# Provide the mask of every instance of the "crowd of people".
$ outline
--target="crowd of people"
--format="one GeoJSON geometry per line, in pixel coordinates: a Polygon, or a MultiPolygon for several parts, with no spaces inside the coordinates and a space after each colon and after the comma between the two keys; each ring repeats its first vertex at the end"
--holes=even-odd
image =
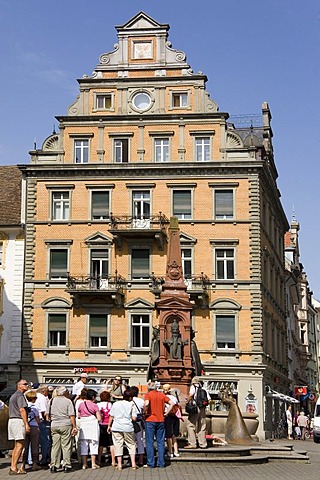
{"type": "MultiPolygon", "coordinates": [[[[118,374],[112,381],[107,381],[103,390],[98,392],[87,383],[88,375],[83,373],[70,392],[63,384],[54,389],[42,384],[36,389],[23,379],[18,381],[16,392],[10,397],[9,406],[8,439],[14,441],[9,475],[25,474],[28,468],[36,470],[47,467],[53,474],[59,471],[70,472],[73,466],[71,462],[73,452],[76,452],[78,464],[83,469],[98,469],[110,459],[110,465],[121,471],[124,466],[124,446],[128,450],[130,461],[129,466],[134,470],[140,467],[152,468],[157,467],[164,469],[166,458],[180,457],[177,439],[180,433],[180,422],[183,418],[177,390],[172,388],[168,383],[162,385],[158,382],[148,382],[148,391],[142,397],[137,386],[126,386],[118,374]],[[155,456],[154,442],[158,450],[155,456]]],[[[197,413],[189,414],[187,421],[188,444],[187,448],[196,448],[197,438],[200,448],[206,448],[205,421],[205,406],[199,408],[197,413]]],[[[200,387],[200,379],[194,376],[187,401],[194,400],[200,387]]]]}
{"type": "Polygon", "coordinates": [[[286,417],[287,431],[288,435],[287,438],[293,440],[306,440],[306,433],[312,429],[312,420],[309,415],[306,415],[304,411],[300,411],[298,410],[293,414],[291,405],[289,405],[286,411],[286,417]]]}

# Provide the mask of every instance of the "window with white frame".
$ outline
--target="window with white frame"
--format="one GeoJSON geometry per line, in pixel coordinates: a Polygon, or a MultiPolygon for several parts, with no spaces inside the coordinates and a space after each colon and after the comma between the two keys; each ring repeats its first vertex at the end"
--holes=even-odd
{"type": "Polygon", "coordinates": [[[62,313],[48,313],[48,333],[49,347],[66,347],[66,329],[67,323],[66,314],[62,313]]]}
{"type": "Polygon", "coordinates": [[[65,248],[51,248],[49,254],[50,254],[49,277],[51,279],[66,279],[68,271],[68,255],[69,251],[65,248]]]}
{"type": "Polygon", "coordinates": [[[210,161],[211,159],[211,141],[210,137],[196,137],[195,140],[195,147],[196,161],[201,162],[210,161]]]}
{"type": "Polygon", "coordinates": [[[215,331],[216,345],[217,349],[235,349],[236,343],[236,316],[233,314],[215,314],[215,331]]]}
{"type": "Polygon", "coordinates": [[[235,253],[233,248],[217,248],[215,251],[215,265],[216,279],[221,280],[227,280],[235,278],[235,253]]]}
{"type": "Polygon", "coordinates": [[[214,192],[214,219],[234,219],[234,189],[215,189],[214,192]]]}
{"type": "Polygon", "coordinates": [[[169,138],[155,138],[154,141],[155,157],[155,161],[158,162],[165,162],[169,161],[169,138]]]}
{"type": "Polygon", "coordinates": [[[107,347],[107,343],[108,321],[108,314],[89,314],[89,331],[90,347],[95,348],[103,348],[107,347]]]}
{"type": "Polygon", "coordinates": [[[99,110],[110,110],[112,107],[112,94],[97,94],[96,97],[96,109],[99,110]]]}
{"type": "Polygon", "coordinates": [[[74,153],[75,163],[88,163],[89,159],[89,140],[87,139],[76,139],[78,140],[74,140],[74,153]]]}
{"type": "Polygon", "coordinates": [[[150,217],[151,203],[151,194],[149,190],[136,190],[132,192],[132,211],[134,218],[139,219],[145,219],[150,217]]]}
{"type": "Polygon", "coordinates": [[[53,191],[51,194],[52,204],[51,208],[52,216],[52,220],[70,220],[70,191],[53,191]]]}
{"type": "Polygon", "coordinates": [[[150,275],[150,252],[149,248],[131,248],[131,279],[148,279],[150,275]]]}
{"type": "Polygon", "coordinates": [[[128,163],[129,159],[129,139],[127,138],[117,138],[119,139],[114,139],[114,162],[117,163],[128,163]]]}
{"type": "Polygon", "coordinates": [[[132,348],[150,348],[150,316],[147,314],[131,314],[131,344],[132,348]]]}
{"type": "Polygon", "coordinates": [[[185,247],[181,248],[182,272],[183,271],[184,278],[189,279],[191,278],[192,274],[192,249],[190,248],[183,248],[185,247]]]}
{"type": "Polygon", "coordinates": [[[91,220],[97,220],[108,219],[110,211],[110,191],[105,191],[95,190],[91,192],[91,220]]]}
{"type": "Polygon", "coordinates": [[[172,107],[175,108],[184,108],[188,107],[188,92],[174,92],[176,93],[172,93],[172,107]]]}
{"type": "Polygon", "coordinates": [[[108,275],[109,271],[109,248],[105,248],[101,249],[90,249],[91,263],[91,274],[94,278],[99,279],[106,279],[108,275]]]}
{"type": "Polygon", "coordinates": [[[179,219],[184,220],[192,218],[192,190],[178,190],[172,190],[173,215],[179,219]]]}

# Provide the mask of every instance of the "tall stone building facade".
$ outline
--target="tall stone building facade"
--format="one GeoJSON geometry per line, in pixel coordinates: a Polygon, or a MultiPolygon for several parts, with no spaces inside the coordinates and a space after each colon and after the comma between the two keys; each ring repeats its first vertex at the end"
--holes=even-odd
{"type": "Polygon", "coordinates": [[[24,325],[22,367],[26,377],[37,374],[39,381],[72,382],[79,369],[88,369],[96,379],[103,381],[118,372],[132,384],[146,383],[153,327],[159,321],[155,303],[160,294],[166,267],[168,222],[171,216],[178,217],[184,275],[192,306],[192,323],[205,372],[203,377],[215,399],[223,382],[233,383],[241,410],[245,410],[248,391],[253,395],[260,420],[260,435],[264,428],[264,398],[266,386],[284,393],[288,391],[283,239],[288,224],[280,202],[272,143],[271,114],[267,103],[263,103],[261,114],[250,119],[229,117],[228,113],[221,112],[206,90],[206,77],[202,72],[194,73],[182,51],[174,49],[168,41],[169,27],[141,12],[126,23],[117,27],[118,41],[113,51],[101,55],[93,74],[79,79],[80,94],[65,116],[58,116],[59,132],[49,136],[40,149],[31,152],[31,163],[22,167],[27,189],[26,218],[26,251],[24,325]]]}

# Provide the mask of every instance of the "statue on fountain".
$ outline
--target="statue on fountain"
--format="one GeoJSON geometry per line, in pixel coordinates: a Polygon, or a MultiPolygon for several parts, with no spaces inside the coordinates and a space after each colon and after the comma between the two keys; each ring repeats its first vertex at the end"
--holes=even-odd
{"type": "Polygon", "coordinates": [[[163,342],[163,343],[169,347],[170,357],[173,359],[178,360],[182,360],[183,356],[183,347],[188,344],[188,339],[184,340],[181,337],[179,326],[179,325],[175,318],[171,326],[171,337],[163,342]]]}

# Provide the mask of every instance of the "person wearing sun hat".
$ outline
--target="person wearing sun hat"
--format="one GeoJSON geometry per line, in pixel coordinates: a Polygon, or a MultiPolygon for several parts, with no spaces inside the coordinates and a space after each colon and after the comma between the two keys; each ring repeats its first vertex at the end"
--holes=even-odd
{"type": "MultiPolygon", "coordinates": [[[[203,449],[207,448],[206,431],[206,406],[202,406],[198,408],[198,413],[193,413],[188,415],[187,424],[188,444],[184,449],[190,449],[197,448],[197,441],[198,439],[199,447],[203,449]]],[[[199,377],[196,376],[192,378],[190,389],[189,392],[189,396],[185,403],[187,403],[192,399],[196,400],[197,394],[200,387],[203,388],[202,383],[199,377]]],[[[206,393],[209,403],[210,397],[207,391],[206,393]]]]}
{"type": "MultiPolygon", "coordinates": [[[[168,449],[168,453],[171,458],[175,457],[179,457],[177,437],[179,436],[180,425],[179,418],[174,414],[175,405],[179,406],[178,405],[178,399],[176,395],[173,395],[174,390],[172,389],[170,384],[167,383],[162,386],[163,393],[171,400],[174,405],[173,409],[165,418],[165,436],[167,444],[168,449]]],[[[165,413],[168,409],[168,403],[165,407],[165,413]]]]}
{"type": "Polygon", "coordinates": [[[82,372],[78,380],[74,385],[72,391],[72,396],[78,397],[81,393],[82,390],[86,385],[88,377],[88,374],[83,372],[82,372]]]}

